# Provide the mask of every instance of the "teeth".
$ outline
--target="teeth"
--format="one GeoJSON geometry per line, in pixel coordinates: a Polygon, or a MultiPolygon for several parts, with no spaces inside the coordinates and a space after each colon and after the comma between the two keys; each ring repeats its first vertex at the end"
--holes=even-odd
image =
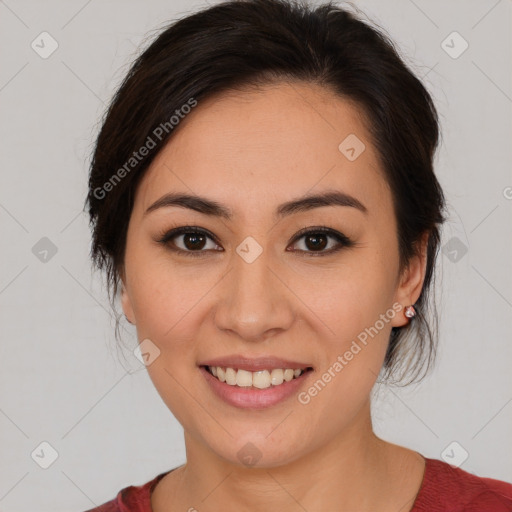
{"type": "Polygon", "coordinates": [[[284,373],[282,369],[273,369],[270,375],[271,383],[273,385],[277,385],[282,384],[283,380],[283,373],[284,373]]]}
{"type": "Polygon", "coordinates": [[[236,385],[242,387],[248,387],[252,385],[253,378],[251,372],[243,370],[238,370],[238,372],[236,372],[236,385]]]}
{"type": "Polygon", "coordinates": [[[291,369],[286,369],[284,372],[283,377],[285,381],[291,381],[294,377],[294,371],[291,369]]]}
{"type": "Polygon", "coordinates": [[[301,369],[280,369],[264,370],[253,372],[241,369],[237,370],[232,368],[213,367],[207,366],[208,370],[213,376],[217,377],[220,381],[232,386],[249,387],[253,386],[260,389],[265,389],[271,386],[276,386],[299,377],[305,370],[301,369]]]}
{"type": "MultiPolygon", "coordinates": [[[[268,370],[265,370],[252,373],[252,385],[260,389],[264,389],[270,387],[271,383],[270,374],[268,370]]],[[[252,372],[247,372],[250,373],[252,372]]]]}
{"type": "Polygon", "coordinates": [[[225,382],[230,385],[236,385],[237,376],[237,372],[235,369],[231,368],[226,368],[225,377],[225,382]]]}

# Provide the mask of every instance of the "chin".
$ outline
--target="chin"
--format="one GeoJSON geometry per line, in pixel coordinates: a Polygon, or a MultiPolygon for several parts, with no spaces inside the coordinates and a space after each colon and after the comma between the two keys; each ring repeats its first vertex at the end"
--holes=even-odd
{"type": "Polygon", "coordinates": [[[232,464],[242,467],[265,469],[274,468],[288,464],[299,458],[303,455],[302,451],[307,444],[303,435],[292,436],[289,430],[278,436],[276,431],[269,436],[267,428],[264,432],[260,429],[238,435],[231,430],[232,437],[226,435],[222,441],[217,438],[203,440],[215,454],[232,464]]]}

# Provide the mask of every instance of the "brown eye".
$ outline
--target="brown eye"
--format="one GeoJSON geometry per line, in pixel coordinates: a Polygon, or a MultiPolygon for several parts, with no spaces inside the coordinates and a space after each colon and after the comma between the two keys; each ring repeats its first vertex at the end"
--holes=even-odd
{"type": "Polygon", "coordinates": [[[173,251],[182,253],[186,255],[195,256],[202,256],[205,252],[213,250],[218,251],[216,239],[212,235],[201,229],[190,226],[185,226],[173,229],[165,233],[158,241],[166,246],[173,251]],[[212,241],[208,247],[208,240],[212,241]]]}
{"type": "Polygon", "coordinates": [[[307,248],[315,251],[324,249],[328,244],[329,235],[320,234],[312,234],[304,237],[305,241],[305,245],[307,248]]]}
{"type": "Polygon", "coordinates": [[[304,241],[299,248],[299,251],[306,253],[312,253],[313,256],[320,256],[334,253],[345,247],[350,247],[355,244],[347,237],[343,234],[329,228],[320,227],[315,229],[308,228],[300,231],[298,235],[294,238],[294,243],[300,240],[304,239],[304,241]],[[329,240],[334,240],[334,242],[330,244],[329,240]]]}
{"type": "MultiPolygon", "coordinates": [[[[173,251],[188,256],[196,257],[203,256],[207,253],[213,251],[223,251],[215,236],[203,229],[191,226],[183,226],[166,231],[157,241],[173,251]]],[[[305,228],[298,233],[295,237],[293,243],[294,244],[303,239],[302,247],[297,248],[292,251],[301,253],[311,256],[322,256],[332,254],[340,250],[344,247],[351,247],[355,245],[353,241],[341,233],[332,229],[323,227],[316,228],[305,228]]]]}
{"type": "Polygon", "coordinates": [[[195,233],[187,233],[179,236],[183,236],[183,245],[189,250],[200,250],[205,247],[206,236],[201,234],[195,233]]]}

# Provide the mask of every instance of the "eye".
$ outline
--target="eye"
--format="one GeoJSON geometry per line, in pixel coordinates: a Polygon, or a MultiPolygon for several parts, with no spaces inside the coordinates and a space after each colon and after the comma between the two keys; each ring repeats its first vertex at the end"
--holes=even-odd
{"type": "Polygon", "coordinates": [[[351,247],[355,244],[350,238],[339,232],[330,228],[322,227],[309,227],[301,230],[296,236],[293,241],[294,243],[304,238],[304,241],[302,245],[305,249],[301,248],[298,252],[303,252],[312,256],[322,256],[332,254],[339,251],[344,247],[351,247]],[[329,250],[324,250],[329,244],[328,239],[334,240],[336,242],[330,246],[329,250]]]}
{"type": "Polygon", "coordinates": [[[167,246],[172,250],[176,252],[180,252],[188,256],[196,257],[204,255],[204,249],[213,250],[220,250],[215,248],[217,244],[216,238],[210,233],[203,229],[191,226],[183,226],[164,232],[158,240],[158,242],[167,246]],[[208,238],[213,241],[213,247],[207,247],[207,243],[205,243],[208,238]]]}
{"type": "MultiPolygon", "coordinates": [[[[175,252],[181,253],[187,256],[197,257],[203,256],[205,252],[214,251],[223,251],[217,238],[212,234],[204,229],[192,226],[181,226],[162,233],[157,241],[175,252]],[[208,248],[208,239],[212,242],[208,248]]],[[[322,227],[310,227],[300,230],[293,240],[293,244],[302,239],[304,239],[303,249],[290,251],[295,252],[304,253],[311,256],[322,256],[332,254],[339,251],[344,247],[351,247],[356,244],[349,238],[343,234],[330,228],[322,227]],[[328,250],[323,250],[330,245],[328,239],[334,240],[336,242],[330,246],[328,250]]]]}

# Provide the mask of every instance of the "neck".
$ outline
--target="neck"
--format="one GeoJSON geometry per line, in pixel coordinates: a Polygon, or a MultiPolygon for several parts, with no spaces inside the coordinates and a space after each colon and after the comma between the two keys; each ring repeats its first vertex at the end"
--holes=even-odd
{"type": "Polygon", "coordinates": [[[187,464],[177,469],[172,493],[166,495],[166,510],[195,510],[208,511],[219,510],[220,503],[224,512],[244,510],[258,511],[279,510],[284,512],[302,510],[392,510],[391,502],[404,502],[404,496],[414,496],[419,486],[418,457],[411,466],[411,451],[381,441],[373,432],[368,407],[363,416],[348,428],[317,449],[284,465],[273,467],[244,467],[223,459],[185,432],[185,441],[187,449],[187,464]],[[405,476],[407,464],[416,472],[412,480],[405,476]],[[398,496],[390,487],[396,489],[397,485],[405,485],[405,490],[398,496]]]}

